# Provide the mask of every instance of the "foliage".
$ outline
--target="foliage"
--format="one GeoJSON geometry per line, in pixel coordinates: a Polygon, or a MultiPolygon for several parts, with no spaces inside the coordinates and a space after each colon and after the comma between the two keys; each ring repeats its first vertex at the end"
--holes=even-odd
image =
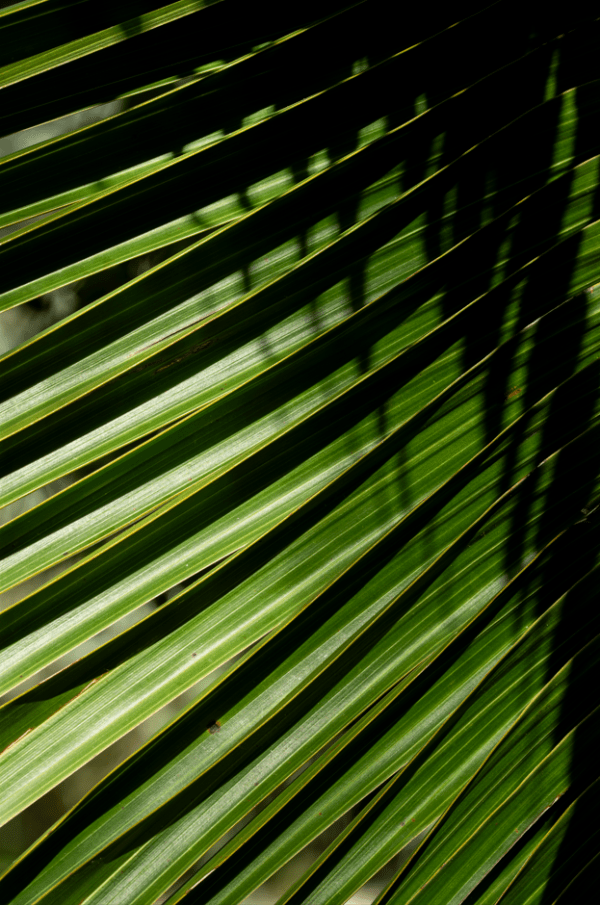
{"type": "Polygon", "coordinates": [[[537,17],[535,5],[457,3],[445,10],[403,7],[401,27],[381,0],[278,5],[182,0],[173,3],[25,0],[0,12],[3,135],[120,97],[129,108],[106,120],[9,156],[0,163],[0,226],[24,223],[0,246],[0,310],[34,301],[66,285],[160,249],[161,262],[0,358],[0,506],[60,478],[76,478],[61,492],[0,527],[1,592],[64,562],[67,569],[0,614],[0,693],[12,696],[0,709],[0,816],[4,824],[166,704],[210,676],[182,713],[87,795],[0,879],[0,900],[12,905],[151,904],[171,889],[168,903],[239,903],[351,808],[354,818],[279,902],[343,903],[408,843],[418,842],[377,903],[581,903],[590,900],[598,838],[590,822],[598,807],[598,456],[600,287],[598,22],[567,9],[537,17]],[[21,683],[177,584],[179,593],[101,646],[15,697],[21,683]]]}

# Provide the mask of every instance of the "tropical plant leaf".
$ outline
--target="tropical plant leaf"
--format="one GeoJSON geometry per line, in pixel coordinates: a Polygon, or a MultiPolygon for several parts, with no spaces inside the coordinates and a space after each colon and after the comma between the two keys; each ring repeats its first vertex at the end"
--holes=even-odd
{"type": "Polygon", "coordinates": [[[331,2],[276,9],[229,0],[107,4],[44,0],[16,4],[0,13],[3,134],[129,95],[129,109],[63,137],[38,141],[0,161],[0,226],[13,230],[0,242],[0,311],[31,302],[150,254],[149,265],[0,358],[0,505],[9,506],[60,478],[64,489],[0,525],[0,591],[14,595],[0,614],[0,824],[6,824],[165,706],[187,694],[183,709],[65,814],[0,876],[0,898],[11,905],[150,905],[160,900],[239,905],[343,816],[348,824],[283,891],[279,903],[342,904],[404,850],[411,850],[378,893],[377,902],[538,903],[584,894],[595,868],[594,836],[581,831],[597,805],[598,667],[600,258],[597,21],[575,11],[539,22],[511,1],[405,11],[402,30],[388,28],[389,4],[331,2]],[[177,588],[161,607],[140,608],[177,588]]]}

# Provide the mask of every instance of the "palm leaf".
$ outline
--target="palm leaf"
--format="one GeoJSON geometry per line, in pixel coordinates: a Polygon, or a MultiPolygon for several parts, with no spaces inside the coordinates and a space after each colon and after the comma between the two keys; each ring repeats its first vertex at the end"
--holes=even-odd
{"type": "Polygon", "coordinates": [[[161,252],[149,270],[102,295],[0,358],[0,504],[7,507],[59,478],[65,489],[0,526],[0,590],[17,600],[0,613],[0,819],[4,825],[184,692],[185,707],[51,826],[0,878],[1,899],[12,905],[177,901],[238,905],[345,815],[348,823],[281,895],[279,903],[345,903],[405,848],[377,901],[459,903],[583,901],[594,880],[595,848],[586,828],[597,804],[598,676],[598,570],[600,261],[597,22],[580,17],[538,24],[507,0],[482,9],[465,1],[438,17],[415,8],[400,30],[386,28],[388,3],[310,3],[284,10],[238,3],[42,3],[17,3],[0,13],[4,134],[125,96],[129,107],[101,122],[12,154],[0,161],[0,225],[13,229],[0,246],[2,311],[142,256],[161,252]],[[175,587],[178,591],[159,607],[144,607],[175,587]]]}

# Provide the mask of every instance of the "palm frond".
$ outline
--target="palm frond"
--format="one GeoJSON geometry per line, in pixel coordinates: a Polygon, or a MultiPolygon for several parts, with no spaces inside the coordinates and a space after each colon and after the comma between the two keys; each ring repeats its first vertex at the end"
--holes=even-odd
{"type": "Polygon", "coordinates": [[[404,11],[404,27],[391,27],[389,4],[324,2],[282,8],[238,2],[107,3],[40,0],[0,11],[4,134],[127,96],[127,108],[105,120],[17,151],[0,161],[0,226],[12,229],[0,245],[0,311],[30,303],[66,286],[84,287],[77,311],[0,357],[0,506],[10,506],[59,479],[64,489],[0,526],[0,591],[20,597],[0,613],[0,822],[4,825],[162,708],[188,693],[183,710],[55,822],[0,878],[0,900],[13,905],[147,905],[160,901],[238,905],[343,816],[348,824],[278,899],[295,905],[346,902],[399,853],[408,850],[376,902],[484,905],[584,900],[594,880],[595,838],[586,832],[598,798],[598,571],[600,286],[598,21],[575,13],[543,21],[509,1],[404,11]],[[154,255],[148,268],[86,300],[84,281],[145,255],[154,255]],[[162,606],[141,608],[177,587],[162,606]]]}

